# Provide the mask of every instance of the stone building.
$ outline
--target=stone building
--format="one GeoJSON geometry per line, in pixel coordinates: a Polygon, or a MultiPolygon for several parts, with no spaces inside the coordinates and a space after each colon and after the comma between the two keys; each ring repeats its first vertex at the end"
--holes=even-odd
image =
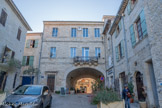
{"type": "Polygon", "coordinates": [[[24,74],[24,72],[26,69],[27,71],[29,67],[32,67],[39,72],[37,69],[39,69],[40,64],[39,61],[40,63],[40,58],[42,38],[42,32],[33,32],[31,33],[27,33],[26,38],[25,46],[24,51],[24,53],[22,65],[23,65],[21,75],[22,80],[21,80],[22,82],[21,83],[22,85],[29,84],[37,84],[38,82],[38,77],[37,73],[31,74],[27,73],[29,74],[24,74]]]}
{"type": "Polygon", "coordinates": [[[132,82],[134,86],[135,100],[142,101],[146,101],[148,108],[155,108],[162,107],[162,70],[162,58],[161,60],[162,52],[162,31],[161,33],[162,25],[161,21],[162,15],[162,1],[156,0],[153,1],[149,0],[123,0],[116,17],[109,31],[108,31],[111,36],[112,41],[113,61],[114,66],[115,88],[121,93],[122,90],[125,83],[132,82]]]}
{"type": "MultiPolygon", "coordinates": [[[[44,29],[42,41],[41,61],[40,68],[40,84],[47,84],[50,88],[52,91],[56,91],[60,90],[61,87],[72,88],[73,88],[77,89],[76,86],[77,81],[83,78],[89,78],[97,80],[97,79],[101,77],[106,76],[105,59],[104,38],[102,34],[104,23],[103,21],[44,21],[44,29]]],[[[86,86],[85,86],[78,88],[78,89],[82,89],[82,88],[86,89],[86,86]]]]}
{"type": "MultiPolygon", "coordinates": [[[[16,6],[12,0],[0,0],[0,62],[1,66],[6,64],[10,59],[15,59],[19,61],[22,61],[23,54],[24,50],[24,46],[25,42],[26,32],[31,30],[30,26],[28,24],[16,6]]],[[[19,77],[20,71],[20,69],[16,69],[16,70],[5,71],[1,71],[0,80],[0,90],[4,90],[6,91],[11,90],[19,85],[20,81],[19,77]]]]}

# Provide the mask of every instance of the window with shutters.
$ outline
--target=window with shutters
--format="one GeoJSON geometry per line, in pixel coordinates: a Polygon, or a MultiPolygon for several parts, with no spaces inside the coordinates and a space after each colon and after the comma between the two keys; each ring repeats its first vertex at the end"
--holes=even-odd
{"type": "Polygon", "coordinates": [[[76,49],[77,48],[73,47],[71,49],[71,58],[77,57],[76,56],[76,49]]]}
{"type": "Polygon", "coordinates": [[[38,46],[38,40],[27,40],[26,43],[26,48],[37,48],[38,46]]]}
{"type": "Polygon", "coordinates": [[[20,42],[21,32],[22,32],[20,28],[19,27],[17,34],[17,38],[20,42]]]}
{"type": "Polygon", "coordinates": [[[53,28],[52,35],[52,37],[57,37],[58,33],[58,28],[53,28]]]}
{"type": "Polygon", "coordinates": [[[116,55],[116,60],[117,62],[123,58],[124,56],[124,40],[123,40],[118,44],[119,45],[115,47],[116,55]]]}
{"type": "Polygon", "coordinates": [[[23,60],[22,65],[25,66],[33,66],[34,58],[34,56],[23,56],[23,60]]]}
{"type": "Polygon", "coordinates": [[[88,37],[88,28],[83,28],[83,37],[88,37]]]}
{"type": "Polygon", "coordinates": [[[72,28],[71,31],[71,37],[76,37],[76,28],[72,28]]]}
{"type": "Polygon", "coordinates": [[[137,18],[137,20],[131,25],[129,29],[130,31],[131,40],[133,48],[139,41],[143,40],[144,37],[147,36],[147,27],[145,17],[143,9],[137,18]]]}
{"type": "Polygon", "coordinates": [[[128,3],[127,8],[128,16],[134,8],[138,0],[129,0],[128,3]]]}
{"type": "Polygon", "coordinates": [[[94,32],[95,30],[95,37],[100,37],[100,29],[99,28],[95,28],[94,32]]]}
{"type": "Polygon", "coordinates": [[[1,13],[0,20],[0,25],[1,23],[4,27],[5,26],[7,18],[7,14],[3,8],[1,13]]]}
{"type": "Polygon", "coordinates": [[[52,58],[56,58],[56,47],[51,47],[50,57],[52,58]]]}

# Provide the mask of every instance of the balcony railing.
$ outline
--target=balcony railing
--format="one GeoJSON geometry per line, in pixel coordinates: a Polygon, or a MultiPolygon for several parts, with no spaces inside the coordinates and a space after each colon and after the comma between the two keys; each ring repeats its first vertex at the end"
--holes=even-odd
{"type": "Polygon", "coordinates": [[[87,57],[81,56],[78,56],[74,57],[73,61],[74,59],[74,64],[76,65],[80,64],[80,65],[84,64],[97,65],[98,65],[98,57],[87,57]]]}

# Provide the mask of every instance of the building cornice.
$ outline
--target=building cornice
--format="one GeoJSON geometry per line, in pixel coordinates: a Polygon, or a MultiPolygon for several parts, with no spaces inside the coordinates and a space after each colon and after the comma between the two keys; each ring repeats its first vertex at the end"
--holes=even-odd
{"type": "Polygon", "coordinates": [[[102,21],[43,21],[44,25],[58,24],[56,25],[60,24],[58,25],[77,25],[82,24],[80,25],[87,24],[85,25],[90,24],[92,24],[90,25],[95,24],[104,25],[104,22],[102,21]]]}
{"type": "Polygon", "coordinates": [[[109,32],[110,36],[111,35],[114,33],[115,29],[119,22],[124,12],[129,0],[123,0],[118,11],[114,21],[109,32]]]}
{"type": "Polygon", "coordinates": [[[9,5],[13,11],[14,11],[17,16],[21,21],[28,31],[32,31],[31,27],[29,25],[19,10],[15,4],[12,0],[5,0],[9,5]]]}
{"type": "Polygon", "coordinates": [[[106,34],[108,31],[111,25],[111,20],[108,20],[106,23],[102,34],[106,35],[106,34]]]}

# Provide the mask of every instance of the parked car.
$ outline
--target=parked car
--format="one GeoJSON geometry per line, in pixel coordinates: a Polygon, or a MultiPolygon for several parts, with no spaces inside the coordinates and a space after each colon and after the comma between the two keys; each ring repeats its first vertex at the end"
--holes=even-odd
{"type": "Polygon", "coordinates": [[[6,98],[3,103],[2,108],[44,108],[49,107],[51,106],[52,98],[51,93],[48,87],[43,85],[23,85],[25,86],[21,86],[12,92],[12,94],[7,97],[6,98]]]}

